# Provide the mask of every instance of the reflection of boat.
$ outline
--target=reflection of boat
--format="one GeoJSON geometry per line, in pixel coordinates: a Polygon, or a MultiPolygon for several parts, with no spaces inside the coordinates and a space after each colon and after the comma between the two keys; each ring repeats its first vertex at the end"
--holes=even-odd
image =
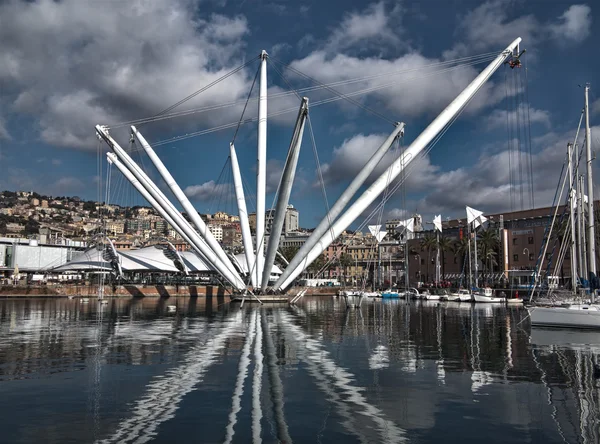
{"type": "Polygon", "coordinates": [[[448,297],[448,301],[473,302],[472,301],[472,296],[469,290],[465,289],[461,289],[456,293],[451,293],[448,297]]]}
{"type": "Polygon", "coordinates": [[[168,305],[167,308],[169,312],[175,312],[176,310],[176,306],[174,305],[168,305]]]}
{"type": "Polygon", "coordinates": [[[486,288],[481,291],[477,291],[472,294],[474,302],[481,303],[504,303],[506,300],[506,298],[493,296],[493,290],[490,288],[486,288]]]}
{"type": "Polygon", "coordinates": [[[596,353],[600,353],[600,332],[591,330],[578,330],[572,329],[568,330],[553,328],[547,328],[537,327],[531,329],[530,340],[531,344],[541,347],[549,347],[570,348],[576,350],[590,350],[596,353]]]}
{"type": "Polygon", "coordinates": [[[81,302],[83,303],[87,303],[89,302],[89,298],[85,297],[86,298],[81,298],[81,302]]]}
{"type": "Polygon", "coordinates": [[[562,307],[532,307],[528,309],[532,325],[577,328],[600,328],[600,308],[598,305],[584,304],[573,304],[562,307]]]}

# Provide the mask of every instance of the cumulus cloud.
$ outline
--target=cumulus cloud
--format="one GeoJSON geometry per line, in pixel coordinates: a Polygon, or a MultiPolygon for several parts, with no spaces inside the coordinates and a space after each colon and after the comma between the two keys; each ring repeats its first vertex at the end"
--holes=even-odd
{"type": "MultiPolygon", "coordinates": [[[[112,123],[155,114],[201,87],[215,80],[241,63],[242,39],[248,31],[247,20],[241,16],[206,15],[195,11],[191,2],[184,0],[164,0],[131,2],[115,8],[96,2],[38,0],[34,2],[9,1],[0,3],[0,16],[4,19],[0,31],[0,82],[5,100],[11,100],[13,111],[39,117],[39,130],[42,140],[51,144],[79,148],[93,148],[93,126],[97,123],[112,123]]],[[[251,72],[243,71],[205,92],[191,102],[194,106],[236,101],[247,93],[251,72]]],[[[204,121],[224,117],[211,113],[201,115],[204,121]]]]}
{"type": "Polygon", "coordinates": [[[550,114],[548,111],[536,109],[532,107],[528,110],[526,105],[522,104],[515,110],[510,111],[497,109],[491,112],[484,121],[488,129],[497,129],[499,128],[506,129],[508,123],[511,125],[517,125],[517,122],[526,120],[527,119],[533,124],[537,123],[550,128],[550,114]]]}
{"type": "Polygon", "coordinates": [[[370,5],[362,11],[355,11],[346,13],[338,27],[334,29],[325,45],[328,51],[333,52],[350,49],[356,50],[355,46],[359,44],[359,50],[363,51],[371,48],[372,45],[388,45],[403,46],[399,38],[398,32],[401,28],[396,26],[393,30],[390,25],[390,21],[394,18],[398,18],[395,10],[387,11],[383,2],[379,2],[370,5]]]}
{"type": "Polygon", "coordinates": [[[541,22],[532,15],[524,15],[511,19],[509,16],[513,3],[508,0],[490,0],[469,11],[463,16],[459,18],[459,25],[456,33],[461,42],[445,52],[443,57],[450,59],[489,49],[502,49],[518,36],[522,37],[524,45],[533,45],[549,37],[563,39],[564,42],[581,42],[589,35],[591,24],[591,8],[586,5],[572,5],[559,17],[555,21],[541,22]]]}
{"type": "Polygon", "coordinates": [[[229,183],[216,183],[213,179],[200,185],[192,185],[185,188],[184,193],[191,199],[202,202],[209,202],[218,197],[228,198],[232,197],[232,185],[229,183]]]}
{"type": "Polygon", "coordinates": [[[6,126],[5,120],[0,116],[0,139],[11,140],[11,136],[6,126]]]}
{"type": "Polygon", "coordinates": [[[591,9],[588,5],[582,4],[578,5],[571,5],[558,19],[557,24],[550,26],[550,30],[557,39],[566,39],[575,42],[580,42],[586,39],[590,33],[592,20],[591,9]]]}

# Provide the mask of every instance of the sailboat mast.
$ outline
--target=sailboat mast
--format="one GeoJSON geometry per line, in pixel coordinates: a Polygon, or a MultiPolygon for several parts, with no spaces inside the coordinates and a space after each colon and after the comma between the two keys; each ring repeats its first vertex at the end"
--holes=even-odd
{"type": "Polygon", "coordinates": [[[436,286],[438,286],[440,281],[440,249],[439,245],[440,241],[439,236],[439,231],[436,230],[436,244],[437,248],[436,255],[436,286]]]}
{"type": "Polygon", "coordinates": [[[591,133],[589,119],[589,84],[587,84],[585,88],[585,97],[586,149],[587,171],[588,205],[588,225],[587,229],[588,247],[588,265],[590,276],[596,273],[595,233],[594,223],[593,194],[592,164],[591,139],[591,133]]]}
{"type": "Polygon", "coordinates": [[[475,227],[473,231],[474,233],[474,258],[475,278],[475,287],[479,288],[478,283],[478,269],[477,248],[477,238],[476,229],[475,227]]]}
{"type": "Polygon", "coordinates": [[[571,246],[570,250],[571,264],[571,286],[573,291],[576,292],[577,286],[577,265],[578,267],[576,245],[575,214],[575,189],[573,179],[573,144],[567,144],[568,156],[568,170],[570,187],[569,194],[569,204],[571,227],[571,246]]]}
{"type": "Polygon", "coordinates": [[[469,266],[469,286],[470,290],[473,286],[472,277],[472,270],[471,239],[471,226],[469,222],[468,225],[468,246],[469,266]]]}
{"type": "Polygon", "coordinates": [[[579,228],[580,246],[582,263],[581,270],[581,275],[583,279],[588,280],[587,253],[586,245],[585,224],[585,212],[584,203],[585,205],[584,192],[583,175],[578,175],[578,186],[579,204],[578,208],[579,222],[579,228]]]}

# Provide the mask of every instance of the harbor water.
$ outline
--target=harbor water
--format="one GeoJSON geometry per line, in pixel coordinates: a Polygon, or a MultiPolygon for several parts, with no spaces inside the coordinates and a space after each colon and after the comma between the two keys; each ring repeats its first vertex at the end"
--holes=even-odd
{"type": "Polygon", "coordinates": [[[346,309],[342,298],[313,296],[301,300],[296,307],[285,304],[230,304],[222,298],[114,299],[105,304],[75,299],[0,299],[0,443],[123,443],[254,442],[359,443],[507,443],[597,443],[599,439],[599,371],[600,332],[531,329],[524,308],[479,304],[367,300],[358,308],[346,309]]]}

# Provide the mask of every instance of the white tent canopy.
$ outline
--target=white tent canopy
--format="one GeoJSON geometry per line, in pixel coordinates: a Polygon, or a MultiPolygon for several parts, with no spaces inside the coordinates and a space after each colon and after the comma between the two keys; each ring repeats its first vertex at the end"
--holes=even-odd
{"type": "MultiPolygon", "coordinates": [[[[135,250],[117,251],[118,259],[124,272],[168,272],[175,273],[179,272],[172,259],[168,258],[162,249],[155,246],[151,246],[135,250]]],[[[103,257],[103,251],[94,247],[85,251],[74,254],[71,261],[61,266],[53,268],[52,271],[56,272],[79,271],[112,271],[111,263],[103,257]]],[[[213,266],[207,263],[193,251],[180,252],[187,273],[210,272],[216,271],[213,266]]],[[[248,268],[244,253],[234,256],[234,261],[243,273],[248,274],[248,268]]],[[[281,269],[274,264],[272,274],[282,275],[281,269]]]]}

